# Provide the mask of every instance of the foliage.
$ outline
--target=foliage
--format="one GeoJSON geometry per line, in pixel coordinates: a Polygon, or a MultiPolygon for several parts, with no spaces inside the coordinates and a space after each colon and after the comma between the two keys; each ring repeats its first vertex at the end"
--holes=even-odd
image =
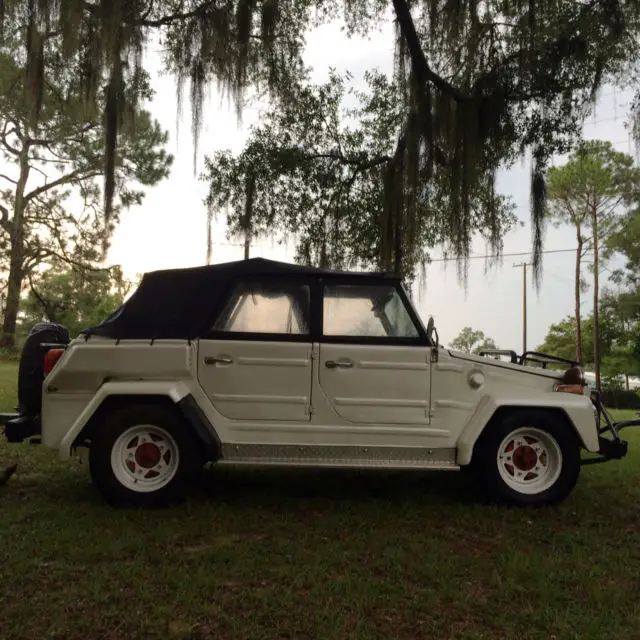
{"type": "Polygon", "coordinates": [[[298,0],[242,0],[219,3],[208,0],[102,0],[98,2],[45,0],[2,0],[3,33],[19,33],[26,46],[26,98],[32,106],[29,112],[33,124],[41,117],[44,92],[55,71],[44,54],[49,50],[56,52],[61,64],[75,67],[84,108],[106,124],[103,130],[106,210],[108,223],[115,186],[114,169],[124,127],[132,124],[132,115],[140,104],[141,96],[131,89],[143,71],[143,49],[152,37],[160,36],[165,67],[178,79],[179,102],[188,81],[192,110],[192,128],[196,143],[202,119],[202,108],[205,89],[211,81],[218,81],[240,106],[241,93],[250,84],[273,91],[278,87],[286,87],[291,77],[300,69],[304,30],[308,22],[308,3],[298,0]],[[102,79],[106,79],[106,90],[103,94],[102,79]]]}
{"type": "MultiPolygon", "coordinates": [[[[407,0],[392,0],[397,36],[396,78],[406,114],[385,174],[384,244],[391,247],[396,237],[408,242],[420,218],[414,202],[424,185],[430,184],[437,166],[447,175],[446,194],[450,207],[442,215],[457,256],[467,258],[473,225],[473,195],[492,182],[497,168],[529,151],[533,155],[532,210],[534,229],[534,264],[539,277],[545,192],[545,165],[553,154],[565,151],[579,132],[583,116],[595,92],[602,82],[628,76],[637,59],[638,0],[561,0],[468,2],[464,0],[432,0],[409,4],[407,0]]],[[[379,0],[363,0],[340,3],[333,0],[226,0],[220,3],[207,0],[102,0],[91,3],[84,0],[3,0],[4,33],[17,30],[27,44],[27,92],[33,105],[33,120],[38,117],[46,80],[53,71],[43,60],[42,52],[51,42],[66,63],[72,62],[80,69],[79,80],[87,107],[105,114],[106,211],[109,215],[114,188],[113,170],[118,134],[134,101],[125,90],[142,68],[142,47],[159,33],[166,67],[182,82],[190,81],[194,138],[202,119],[202,99],[206,85],[215,80],[228,90],[239,107],[244,89],[253,84],[288,102],[295,97],[296,82],[302,74],[303,35],[312,20],[334,20],[344,14],[350,31],[369,33],[388,18],[388,4],[379,0]],[[101,108],[97,108],[98,78],[107,77],[107,98],[101,108]]],[[[498,202],[488,201],[488,235],[495,240],[498,202]]]]}
{"type": "Polygon", "coordinates": [[[460,332],[457,337],[452,340],[450,344],[450,348],[469,353],[477,354],[484,350],[494,349],[498,349],[493,339],[487,336],[481,330],[475,330],[470,327],[464,327],[460,332]]]}
{"type": "MultiPolygon", "coordinates": [[[[412,206],[412,217],[388,219],[387,212],[386,176],[393,165],[394,147],[406,116],[399,86],[378,72],[366,73],[367,91],[346,91],[344,79],[332,74],[325,84],[319,86],[303,85],[296,90],[296,99],[283,106],[271,107],[252,130],[245,148],[236,157],[229,151],[221,151],[206,159],[206,170],[202,177],[210,186],[206,204],[212,215],[226,212],[228,230],[233,234],[296,236],[298,260],[307,264],[336,268],[362,267],[392,270],[411,280],[417,265],[427,260],[427,249],[439,243],[455,249],[459,231],[451,229],[447,221],[452,205],[449,186],[450,173],[437,167],[432,179],[415,192],[407,184],[399,199],[412,206]]],[[[492,228],[495,235],[486,239],[501,248],[501,238],[515,221],[511,201],[493,192],[491,180],[485,180],[473,190],[471,229],[482,233],[492,228]]]]}
{"type": "Polygon", "coordinates": [[[600,239],[604,241],[613,233],[618,217],[632,201],[632,195],[640,180],[640,169],[634,166],[633,157],[615,150],[610,142],[594,140],[581,143],[563,166],[550,168],[548,175],[548,205],[547,214],[557,224],[570,225],[575,228],[578,244],[582,246],[582,257],[593,245],[593,236],[588,235],[592,229],[592,219],[595,214],[598,218],[598,230],[600,239]]]}
{"type": "Polygon", "coordinates": [[[21,324],[22,333],[26,334],[35,323],[46,321],[60,323],[68,329],[72,337],[78,335],[82,329],[98,324],[120,306],[131,287],[131,283],[125,280],[120,267],[98,270],[90,270],[69,269],[65,264],[58,264],[30,281],[30,287],[23,305],[23,316],[21,324]]]}
{"type": "MultiPolygon", "coordinates": [[[[633,298],[633,292],[640,288],[640,208],[636,202],[634,207],[628,211],[626,215],[619,220],[616,228],[606,241],[605,256],[609,257],[615,254],[621,255],[625,261],[624,266],[612,272],[612,280],[618,284],[629,288],[628,297],[625,302],[627,306],[640,304],[640,298],[633,298]]],[[[636,193],[636,198],[640,195],[636,193]]]]}
{"type": "MultiPolygon", "coordinates": [[[[625,317],[621,310],[618,295],[609,293],[603,300],[599,320],[600,351],[602,359],[602,375],[610,380],[621,375],[640,375],[640,316],[636,313],[635,317],[625,317]]],[[[550,327],[544,342],[537,350],[568,359],[575,359],[575,344],[576,324],[575,317],[569,317],[550,327]]],[[[594,367],[593,351],[593,316],[592,314],[582,320],[583,332],[583,365],[590,370],[594,367]]]]}
{"type": "MultiPolygon", "coordinates": [[[[78,68],[66,66],[59,53],[46,50],[45,60],[56,69],[56,76],[49,79],[41,96],[40,116],[35,127],[30,121],[28,99],[25,93],[25,69],[20,63],[21,53],[16,53],[9,43],[0,52],[0,153],[4,163],[4,173],[0,174],[0,269],[7,274],[2,342],[6,347],[12,344],[23,281],[45,265],[61,260],[80,268],[100,261],[121,209],[141,203],[144,196],[143,187],[155,185],[168,175],[173,158],[164,150],[168,135],[146,110],[135,110],[120,131],[120,150],[114,166],[115,192],[117,196],[109,223],[104,224],[101,182],[104,178],[103,143],[105,124],[91,112],[85,110],[82,89],[78,81],[78,68]]],[[[129,87],[136,99],[151,96],[147,77],[141,73],[129,87]]]]}
{"type": "MultiPolygon", "coordinates": [[[[608,388],[605,386],[602,391],[602,399],[604,404],[609,408],[615,409],[640,410],[640,395],[635,391],[618,388],[608,388]]],[[[635,418],[638,416],[632,416],[635,418]]]]}

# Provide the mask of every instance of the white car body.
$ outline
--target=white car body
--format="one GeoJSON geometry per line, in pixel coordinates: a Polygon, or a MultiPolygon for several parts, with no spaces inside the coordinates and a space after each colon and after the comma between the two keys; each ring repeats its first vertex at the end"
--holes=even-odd
{"type": "Polygon", "coordinates": [[[247,341],[203,340],[117,341],[98,337],[74,339],[46,380],[43,396],[42,442],[69,458],[81,433],[106,398],[117,396],[164,396],[176,403],[191,395],[206,417],[221,445],[219,462],[337,466],[361,466],[454,469],[470,463],[475,441],[498,408],[544,408],[558,412],[577,433],[585,450],[597,453],[599,446],[594,405],[588,396],[553,391],[564,373],[519,365],[432,347],[400,347],[247,341]],[[352,360],[351,368],[325,368],[324,361],[352,360]],[[230,364],[204,365],[206,357],[225,357],[234,361],[230,364]]]}

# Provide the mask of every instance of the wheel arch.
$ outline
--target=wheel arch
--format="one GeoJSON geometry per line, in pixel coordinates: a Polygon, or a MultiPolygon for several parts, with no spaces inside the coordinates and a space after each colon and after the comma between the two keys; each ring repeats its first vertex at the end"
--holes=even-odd
{"type": "Polygon", "coordinates": [[[219,459],[221,454],[221,445],[220,440],[214,427],[199,406],[193,395],[187,394],[177,400],[173,398],[168,394],[123,394],[116,393],[105,396],[70,444],[71,448],[89,445],[93,432],[104,420],[109,414],[118,409],[128,405],[143,405],[160,406],[172,412],[182,420],[202,449],[206,461],[215,461],[219,459]]]}
{"type": "Polygon", "coordinates": [[[595,424],[595,416],[593,416],[593,427],[591,434],[585,429],[579,429],[576,424],[575,417],[571,416],[565,407],[549,404],[538,404],[519,403],[515,404],[503,404],[492,408],[488,418],[484,420],[482,415],[476,415],[466,425],[459,440],[457,456],[457,463],[462,466],[469,465],[475,453],[477,443],[491,426],[503,420],[507,415],[518,412],[527,411],[543,412],[556,418],[572,431],[581,447],[592,452],[598,450],[598,433],[595,424]]]}

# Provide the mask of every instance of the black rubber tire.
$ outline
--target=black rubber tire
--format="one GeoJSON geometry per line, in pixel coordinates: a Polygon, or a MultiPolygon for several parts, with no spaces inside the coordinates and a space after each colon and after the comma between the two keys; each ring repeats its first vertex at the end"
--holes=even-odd
{"type": "Polygon", "coordinates": [[[40,345],[44,343],[57,343],[67,345],[70,341],[69,331],[64,327],[54,323],[37,323],[30,331],[23,347],[19,364],[18,381],[18,410],[22,415],[35,416],[40,413],[42,404],[42,386],[44,379],[44,372],[43,368],[45,353],[40,345]]]}
{"type": "Polygon", "coordinates": [[[202,464],[195,441],[182,417],[169,406],[158,404],[133,404],[120,407],[107,414],[103,421],[92,433],[89,454],[89,466],[93,483],[108,503],[118,507],[164,507],[181,502],[186,498],[188,491],[202,464]],[[136,492],[123,485],[114,474],[111,463],[111,452],[118,438],[128,429],[137,425],[151,425],[168,433],[174,440],[178,448],[179,459],[177,471],[168,484],[152,492],[136,492]]]}
{"type": "Polygon", "coordinates": [[[470,469],[473,481],[483,497],[488,500],[516,506],[525,506],[536,507],[559,504],[571,493],[577,482],[581,468],[580,459],[581,444],[572,426],[553,413],[542,410],[514,410],[499,420],[488,425],[475,446],[470,469]],[[562,456],[562,465],[560,474],[555,483],[545,490],[535,494],[524,494],[507,485],[499,473],[497,461],[498,448],[507,435],[520,427],[535,427],[553,437],[559,446],[562,456]]]}

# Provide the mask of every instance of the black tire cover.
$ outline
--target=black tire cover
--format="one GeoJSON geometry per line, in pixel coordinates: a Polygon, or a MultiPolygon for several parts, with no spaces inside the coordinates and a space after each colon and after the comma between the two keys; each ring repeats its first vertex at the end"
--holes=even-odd
{"type": "Polygon", "coordinates": [[[30,331],[23,348],[19,365],[18,380],[18,411],[23,415],[34,416],[40,414],[42,403],[42,385],[44,378],[44,372],[43,368],[45,351],[41,347],[41,343],[54,343],[67,345],[70,341],[69,333],[67,329],[61,325],[53,323],[38,323],[30,331]]]}

